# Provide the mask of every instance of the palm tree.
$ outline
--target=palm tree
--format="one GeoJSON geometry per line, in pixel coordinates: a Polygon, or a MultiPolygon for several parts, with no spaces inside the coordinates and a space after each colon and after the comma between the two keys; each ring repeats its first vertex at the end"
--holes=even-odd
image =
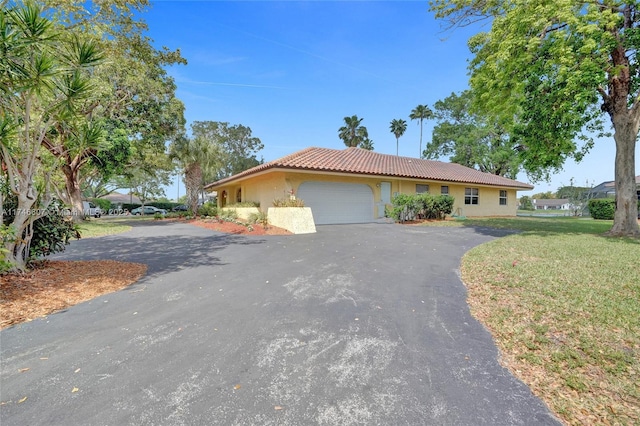
{"type": "Polygon", "coordinates": [[[366,127],[360,125],[363,119],[356,116],[358,115],[354,115],[350,117],[344,117],[345,125],[339,128],[339,138],[343,140],[343,141],[347,147],[358,147],[362,141],[368,138],[366,127]]]}
{"type": "Polygon", "coordinates": [[[407,126],[407,124],[405,120],[399,119],[393,119],[390,124],[390,129],[392,134],[393,133],[396,138],[397,146],[397,154],[395,155],[398,155],[399,142],[399,137],[400,137],[405,133],[407,126]]]}
{"type": "Polygon", "coordinates": [[[419,158],[422,158],[422,145],[423,123],[423,119],[429,119],[433,118],[433,111],[426,105],[419,105],[411,111],[409,118],[412,120],[419,120],[420,128],[420,151],[419,158]]]}
{"type": "Polygon", "coordinates": [[[193,214],[197,214],[198,196],[203,184],[203,172],[215,162],[218,152],[214,144],[203,137],[196,137],[192,139],[183,136],[176,139],[170,146],[170,157],[178,162],[180,166],[184,171],[184,177],[187,199],[187,204],[190,210],[193,214]]]}

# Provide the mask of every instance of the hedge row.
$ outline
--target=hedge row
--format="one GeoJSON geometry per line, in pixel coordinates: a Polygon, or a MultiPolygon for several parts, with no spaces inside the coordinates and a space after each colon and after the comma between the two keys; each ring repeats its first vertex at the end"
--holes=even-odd
{"type": "MultiPolygon", "coordinates": [[[[609,198],[604,198],[600,199],[593,199],[589,200],[588,207],[590,215],[593,219],[612,220],[614,219],[615,208],[616,206],[615,199],[609,198]]],[[[640,212],[640,200],[638,203],[638,209],[640,212]]]]}
{"type": "Polygon", "coordinates": [[[396,221],[403,222],[407,220],[422,219],[435,219],[442,220],[453,211],[454,197],[447,195],[434,195],[426,193],[412,195],[404,194],[399,194],[392,199],[392,205],[387,214],[396,221]]]}
{"type": "Polygon", "coordinates": [[[589,213],[593,219],[612,220],[614,219],[615,207],[615,199],[603,198],[601,199],[593,199],[589,200],[588,205],[589,213]]]}
{"type": "MultiPolygon", "coordinates": [[[[141,204],[134,203],[113,203],[108,200],[99,198],[97,199],[90,199],[93,203],[100,207],[104,212],[115,211],[118,207],[121,204],[123,210],[130,211],[141,206],[141,204]]],[[[182,203],[170,202],[147,202],[144,206],[153,206],[160,209],[164,209],[170,211],[175,207],[182,203]]]]}

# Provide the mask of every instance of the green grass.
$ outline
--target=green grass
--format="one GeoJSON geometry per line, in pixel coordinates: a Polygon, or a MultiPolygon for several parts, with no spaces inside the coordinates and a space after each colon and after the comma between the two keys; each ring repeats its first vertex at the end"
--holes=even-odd
{"type": "Polygon", "coordinates": [[[92,220],[83,222],[79,225],[80,233],[82,238],[89,238],[122,233],[131,230],[131,225],[126,224],[125,220],[117,219],[112,220],[92,220]]]}
{"type": "Polygon", "coordinates": [[[456,221],[459,225],[486,228],[513,229],[523,232],[492,241],[468,252],[462,260],[461,275],[469,291],[469,302],[473,314],[490,329],[502,353],[502,359],[509,368],[524,381],[568,424],[640,424],[640,277],[640,240],[611,238],[602,236],[611,226],[612,222],[568,217],[552,218],[487,218],[456,221]]]}
{"type": "Polygon", "coordinates": [[[485,227],[500,229],[507,229],[531,232],[542,234],[556,233],[565,234],[601,234],[609,230],[612,226],[612,221],[600,220],[596,220],[589,218],[563,217],[516,217],[512,218],[482,218],[466,219],[458,221],[462,226],[485,227]]]}

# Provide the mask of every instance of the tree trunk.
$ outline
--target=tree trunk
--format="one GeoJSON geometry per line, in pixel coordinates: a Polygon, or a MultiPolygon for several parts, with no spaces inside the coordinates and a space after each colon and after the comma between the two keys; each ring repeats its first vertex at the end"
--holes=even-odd
{"type": "Polygon", "coordinates": [[[199,187],[200,187],[202,180],[202,169],[198,163],[193,163],[186,166],[185,169],[185,184],[186,188],[187,204],[191,212],[195,215],[197,214],[198,206],[199,187]]]}
{"type": "Polygon", "coordinates": [[[640,233],[637,216],[638,208],[637,189],[635,179],[635,149],[637,134],[637,130],[627,114],[623,117],[618,117],[613,121],[615,130],[614,137],[616,144],[615,170],[616,208],[614,216],[614,223],[612,228],[608,233],[609,235],[639,237],[640,233]]]}
{"type": "Polygon", "coordinates": [[[423,158],[422,153],[422,147],[423,129],[423,120],[421,117],[420,122],[420,150],[418,158],[423,158]]]}
{"type": "Polygon", "coordinates": [[[79,222],[85,219],[85,214],[82,199],[82,194],[80,186],[78,169],[65,165],[62,168],[65,178],[65,195],[69,198],[65,201],[69,203],[72,208],[72,216],[75,223],[79,222]]]}

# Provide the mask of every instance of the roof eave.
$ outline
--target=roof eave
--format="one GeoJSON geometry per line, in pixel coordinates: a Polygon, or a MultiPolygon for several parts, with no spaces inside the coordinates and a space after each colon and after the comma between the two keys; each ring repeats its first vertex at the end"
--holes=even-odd
{"type": "Polygon", "coordinates": [[[363,175],[373,177],[379,176],[380,177],[399,178],[423,180],[442,182],[450,182],[464,184],[482,185],[494,187],[509,188],[519,190],[533,190],[535,186],[515,181],[516,185],[504,184],[482,183],[468,180],[442,179],[393,173],[380,173],[357,171],[352,171],[336,170],[324,168],[283,166],[279,165],[271,165],[249,173],[244,172],[212,183],[204,186],[204,190],[214,190],[222,186],[266,173],[279,170],[284,171],[302,171],[335,173],[345,175],[363,175]]]}

